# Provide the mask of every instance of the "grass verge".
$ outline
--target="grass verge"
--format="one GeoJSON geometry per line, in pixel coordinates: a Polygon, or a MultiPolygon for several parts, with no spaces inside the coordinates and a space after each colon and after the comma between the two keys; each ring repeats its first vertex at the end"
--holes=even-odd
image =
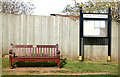
{"type": "MultiPolygon", "coordinates": [[[[65,60],[61,62],[65,62],[63,63],[61,63],[61,65],[63,64],[65,65],[61,68],[63,69],[63,68],[67,70],[45,70],[39,71],[35,70],[23,71],[25,73],[37,73],[35,74],[42,73],[68,73],[66,74],[71,73],[78,73],[76,74],[84,73],[109,73],[115,75],[113,74],[118,74],[118,63],[116,62],[111,62],[109,63],[101,61],[86,61],[80,62],[76,60],[67,60],[65,61],[65,60]]],[[[43,68],[48,66],[49,69],[49,65],[46,64],[50,64],[50,67],[54,67],[55,65],[55,69],[57,67],[55,63],[53,62],[40,62],[36,61],[36,62],[25,62],[19,63],[21,62],[16,62],[13,64],[24,64],[22,65],[27,64],[25,65],[30,64],[31,64],[33,63],[34,66],[32,68],[37,67],[37,66],[39,67],[43,67],[43,68]],[[43,65],[45,66],[41,66],[41,64],[43,65]],[[36,66],[34,64],[38,65],[36,66]],[[44,65],[45,64],[47,65],[44,65]]],[[[2,68],[4,73],[4,69],[9,67],[9,59],[7,58],[2,58],[2,68]]],[[[14,73],[13,69],[12,71],[7,71],[9,72],[5,71],[8,73],[13,71],[14,73]]],[[[18,72],[20,71],[15,71],[18,72]]],[[[30,67],[32,66],[30,65],[30,67]]],[[[20,68],[22,68],[21,66],[20,68]]]]}
{"type": "Polygon", "coordinates": [[[108,62],[98,61],[85,61],[81,62],[72,60],[67,60],[67,65],[65,65],[66,70],[67,69],[70,69],[71,71],[71,73],[96,73],[100,72],[111,73],[116,73],[114,74],[118,73],[118,64],[113,62],[107,63],[108,62]]]}

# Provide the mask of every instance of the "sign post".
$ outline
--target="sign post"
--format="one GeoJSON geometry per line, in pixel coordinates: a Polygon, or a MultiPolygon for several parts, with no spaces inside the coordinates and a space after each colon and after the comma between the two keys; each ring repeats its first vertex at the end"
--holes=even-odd
{"type": "Polygon", "coordinates": [[[81,45],[82,47],[81,43],[81,39],[83,36],[83,25],[82,27],[83,23],[83,19],[82,8],[82,3],[80,6],[80,19],[79,17],[80,21],[80,26],[81,24],[79,31],[80,29],[79,36],[80,36],[79,41],[79,61],[80,61],[84,60],[81,58],[83,58],[81,52],[81,45]]]}
{"type": "Polygon", "coordinates": [[[102,39],[107,39],[108,41],[108,53],[107,62],[110,62],[111,60],[111,15],[110,4],[109,7],[109,13],[82,13],[82,5],[80,5],[80,27],[79,31],[80,29],[79,37],[80,35],[79,42],[79,61],[83,61],[84,51],[84,39],[96,38],[97,40],[97,38],[102,39]],[[82,53],[83,50],[83,55],[82,53]]]}
{"type": "Polygon", "coordinates": [[[108,21],[108,55],[107,62],[110,62],[111,60],[111,11],[110,6],[109,4],[109,8],[108,21]]]}

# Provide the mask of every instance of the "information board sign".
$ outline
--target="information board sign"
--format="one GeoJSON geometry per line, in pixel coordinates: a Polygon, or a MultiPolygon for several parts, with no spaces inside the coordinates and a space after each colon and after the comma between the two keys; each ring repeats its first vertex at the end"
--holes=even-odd
{"type": "Polygon", "coordinates": [[[104,14],[103,15],[99,14],[83,14],[83,18],[108,18],[108,15],[104,14]]]}
{"type": "Polygon", "coordinates": [[[87,37],[107,37],[107,21],[105,20],[84,20],[83,23],[83,38],[84,36],[87,37]]]}

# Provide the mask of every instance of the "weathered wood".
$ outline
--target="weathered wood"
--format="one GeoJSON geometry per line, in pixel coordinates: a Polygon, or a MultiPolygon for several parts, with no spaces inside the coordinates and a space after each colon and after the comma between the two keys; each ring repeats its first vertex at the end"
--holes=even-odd
{"type": "Polygon", "coordinates": [[[39,52],[39,47],[38,50],[38,57],[40,53],[39,52]]]}
{"type": "Polygon", "coordinates": [[[34,55],[34,47],[33,49],[33,57],[34,55]]]}
{"type": "Polygon", "coordinates": [[[54,49],[54,57],[55,55],[55,47],[54,49]]]}
{"type": "Polygon", "coordinates": [[[25,49],[25,57],[27,55],[26,52],[26,46],[25,49]]]}
{"type": "Polygon", "coordinates": [[[11,53],[9,56],[9,67],[12,68],[12,62],[11,53]]]}
{"type": "Polygon", "coordinates": [[[60,64],[57,60],[59,59],[57,58],[47,58],[41,57],[43,58],[12,58],[12,62],[19,61],[53,61],[57,63],[58,63],[58,67],[60,68],[60,64]]]}
{"type": "Polygon", "coordinates": [[[46,56],[47,54],[47,46],[46,48],[46,56]]]}
{"type": "Polygon", "coordinates": [[[17,56],[14,58],[59,58],[56,56],[57,57],[51,56],[43,56],[45,57],[41,56],[40,57],[38,56],[23,56],[25,57],[21,56],[17,56]]]}
{"type": "Polygon", "coordinates": [[[30,49],[30,57],[31,55],[31,47],[30,49]]]}
{"type": "Polygon", "coordinates": [[[9,58],[9,65],[11,69],[12,63],[12,62],[19,61],[53,61],[57,63],[59,68],[60,68],[60,52],[58,50],[58,44],[54,45],[33,45],[35,46],[31,45],[15,45],[11,44],[11,52],[8,54],[10,55],[9,58]],[[19,52],[22,52],[22,56],[17,54],[15,54],[19,52]],[[14,57],[11,56],[12,52],[13,49],[14,57]],[[30,54],[30,55],[27,54],[31,53],[30,54]],[[54,52],[53,51],[54,48],[54,52]],[[39,51],[40,49],[40,53],[39,51]],[[32,50],[32,54],[31,52],[32,50]],[[52,54],[54,53],[54,55],[52,54]]]}
{"type": "Polygon", "coordinates": [[[24,56],[24,52],[22,47],[22,56],[24,56]]]}
{"type": "Polygon", "coordinates": [[[52,47],[51,49],[51,57],[52,55],[52,47]]]}
{"type": "Polygon", "coordinates": [[[40,53],[42,57],[42,47],[41,49],[41,53],[40,53]]]}

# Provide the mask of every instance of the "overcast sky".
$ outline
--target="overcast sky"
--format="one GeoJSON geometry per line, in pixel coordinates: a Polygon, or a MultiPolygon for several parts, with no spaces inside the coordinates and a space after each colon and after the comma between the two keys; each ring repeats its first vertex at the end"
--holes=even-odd
{"type": "MultiPolygon", "coordinates": [[[[29,1],[35,5],[36,9],[35,8],[34,15],[50,15],[50,14],[60,14],[63,10],[66,5],[71,4],[72,5],[74,4],[74,0],[21,0],[21,1],[27,2],[29,1]]],[[[83,3],[90,0],[75,0],[80,3],[80,2],[83,2],[83,3]]],[[[103,1],[110,1],[110,0],[103,0],[103,1]]],[[[114,0],[114,1],[118,1],[118,0],[114,0]]],[[[95,1],[98,1],[98,0],[95,0],[95,1]]],[[[20,0],[19,0],[20,1],[20,0]]],[[[120,0],[119,1],[120,1],[120,0]]]]}
{"type": "MultiPolygon", "coordinates": [[[[69,4],[73,5],[74,3],[74,1],[72,0],[24,0],[25,2],[29,1],[34,4],[36,8],[34,12],[34,15],[44,15],[57,14],[61,13],[61,12],[64,8],[65,6],[69,4]]],[[[77,2],[82,2],[80,1],[84,2],[89,0],[77,0],[77,2]]]]}

